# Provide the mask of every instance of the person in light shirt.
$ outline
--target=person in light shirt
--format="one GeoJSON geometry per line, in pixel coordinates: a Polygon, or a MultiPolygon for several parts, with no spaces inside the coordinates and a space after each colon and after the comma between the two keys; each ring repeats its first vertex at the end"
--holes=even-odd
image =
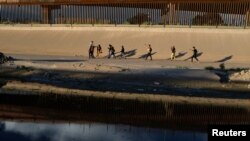
{"type": "Polygon", "coordinates": [[[147,60],[149,56],[151,61],[152,59],[152,48],[150,43],[148,46],[147,52],[148,51],[147,55],[145,59],[146,60],[147,60]]]}

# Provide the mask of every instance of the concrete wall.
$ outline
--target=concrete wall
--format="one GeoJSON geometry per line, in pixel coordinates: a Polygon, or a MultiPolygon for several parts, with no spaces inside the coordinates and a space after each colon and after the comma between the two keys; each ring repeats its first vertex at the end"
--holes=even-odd
{"type": "Polygon", "coordinates": [[[177,59],[180,60],[184,60],[191,56],[192,52],[189,50],[195,45],[199,51],[204,53],[200,57],[200,61],[216,61],[231,56],[233,57],[228,61],[235,62],[248,62],[250,58],[250,29],[233,29],[187,28],[150,28],[128,27],[52,27],[8,27],[2,26],[0,29],[0,52],[8,53],[21,54],[50,55],[63,55],[71,56],[80,55],[87,56],[89,43],[92,39],[97,44],[102,44],[104,52],[106,56],[108,44],[111,43],[116,48],[116,52],[120,50],[121,45],[125,46],[126,51],[132,50],[136,49],[136,54],[130,58],[137,58],[146,53],[147,48],[143,47],[145,43],[150,43],[153,48],[153,52],[158,52],[152,57],[156,59],[166,59],[170,57],[170,46],[175,45],[178,52],[187,52],[187,54],[177,59]]]}

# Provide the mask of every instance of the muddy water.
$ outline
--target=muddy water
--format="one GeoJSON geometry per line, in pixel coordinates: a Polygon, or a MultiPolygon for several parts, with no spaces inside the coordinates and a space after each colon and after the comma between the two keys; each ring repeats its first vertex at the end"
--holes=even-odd
{"type": "Polygon", "coordinates": [[[198,105],[187,103],[179,103],[159,101],[150,101],[122,99],[110,99],[94,97],[90,97],[67,95],[55,95],[51,94],[43,95],[30,95],[0,94],[0,141],[76,141],[82,141],[86,140],[91,141],[136,141],[140,140],[147,141],[165,141],[169,140],[174,141],[184,140],[189,141],[207,141],[207,136],[206,129],[208,124],[250,124],[249,108],[238,106],[208,105],[202,104],[198,105]]]}
{"type": "Polygon", "coordinates": [[[92,123],[88,122],[83,124],[79,124],[61,123],[56,124],[50,123],[42,123],[22,122],[4,121],[0,121],[0,140],[3,141],[55,141],[86,141],[84,140],[93,141],[136,141],[140,140],[147,141],[168,141],[166,140],[179,141],[184,139],[187,141],[207,141],[207,134],[203,132],[186,131],[170,129],[149,128],[145,128],[125,125],[114,124],[110,124],[92,123]]]}

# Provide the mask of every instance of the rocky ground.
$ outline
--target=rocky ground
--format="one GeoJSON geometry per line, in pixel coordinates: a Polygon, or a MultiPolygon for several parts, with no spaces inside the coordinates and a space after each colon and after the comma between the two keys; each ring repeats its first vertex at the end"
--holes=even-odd
{"type": "MultiPolygon", "coordinates": [[[[231,81],[232,80],[238,81],[236,80],[241,81],[248,81],[249,83],[250,79],[250,70],[249,69],[247,70],[241,70],[243,71],[233,73],[230,77],[231,81]]],[[[249,86],[250,88],[250,85],[249,86]]]]}
{"type": "MultiPolygon", "coordinates": [[[[87,90],[101,92],[130,93],[136,93],[168,95],[190,96],[209,97],[234,98],[250,98],[249,91],[250,93],[249,81],[238,82],[233,79],[227,82],[221,82],[220,73],[224,74],[224,71],[216,70],[204,70],[205,66],[213,65],[215,67],[220,64],[203,63],[175,62],[160,60],[147,61],[136,59],[99,59],[89,60],[78,57],[39,56],[13,56],[17,59],[13,62],[8,62],[2,65],[1,64],[0,77],[3,85],[1,90],[17,89],[21,88],[17,85],[22,85],[23,90],[28,89],[33,90],[33,88],[28,85],[43,85],[39,88],[40,90],[45,86],[51,86],[57,88],[64,88],[68,90],[87,90]]],[[[229,72],[232,74],[232,79],[237,72],[229,72]]],[[[235,64],[228,64],[227,66],[233,65],[235,64]]]]}
{"type": "Polygon", "coordinates": [[[0,65],[6,63],[6,62],[10,62],[14,61],[14,58],[10,56],[6,56],[4,53],[0,52],[0,65]]]}

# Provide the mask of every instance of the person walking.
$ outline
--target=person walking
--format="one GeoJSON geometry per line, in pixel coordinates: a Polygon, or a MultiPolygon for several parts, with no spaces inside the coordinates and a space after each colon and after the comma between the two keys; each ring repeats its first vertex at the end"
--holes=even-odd
{"type": "Polygon", "coordinates": [[[192,50],[193,52],[193,54],[191,58],[191,62],[193,62],[193,58],[194,60],[195,58],[198,63],[199,61],[197,57],[198,57],[198,51],[194,45],[192,50]]]}
{"type": "Polygon", "coordinates": [[[152,59],[152,48],[150,43],[148,46],[147,52],[148,51],[147,55],[145,59],[146,60],[147,60],[149,56],[151,61],[152,59]]]}
{"type": "Polygon", "coordinates": [[[89,52],[88,50],[89,54],[89,59],[91,59],[95,58],[94,55],[94,47],[95,49],[94,43],[95,42],[91,41],[89,47],[89,52]]]}
{"type": "Polygon", "coordinates": [[[176,52],[175,46],[172,46],[171,49],[171,53],[172,51],[171,56],[171,60],[175,60],[175,56],[176,52]]]}
{"type": "Polygon", "coordinates": [[[109,50],[108,59],[109,59],[113,56],[114,59],[115,57],[115,51],[114,47],[110,44],[109,43],[108,52],[109,50]]]}
{"type": "Polygon", "coordinates": [[[111,48],[111,58],[113,55],[113,58],[116,58],[115,53],[115,49],[113,45],[111,48]]]}
{"type": "Polygon", "coordinates": [[[108,51],[108,59],[110,59],[111,55],[111,54],[112,50],[111,52],[112,48],[112,46],[113,45],[109,44],[108,51]]]}
{"type": "Polygon", "coordinates": [[[126,59],[125,54],[125,50],[123,45],[122,44],[121,51],[121,58],[122,58],[126,59]]]}
{"type": "Polygon", "coordinates": [[[97,56],[95,56],[99,58],[100,56],[101,53],[102,55],[102,48],[100,44],[97,46],[97,56]]]}

